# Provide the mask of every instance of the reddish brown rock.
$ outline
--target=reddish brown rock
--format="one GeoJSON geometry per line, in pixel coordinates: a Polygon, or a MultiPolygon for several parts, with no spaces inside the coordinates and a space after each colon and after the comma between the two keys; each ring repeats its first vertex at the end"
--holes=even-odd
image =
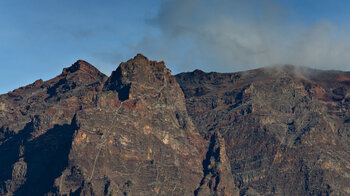
{"type": "Polygon", "coordinates": [[[188,111],[201,135],[206,136],[213,132],[220,132],[226,143],[226,150],[235,184],[240,190],[241,195],[349,195],[350,172],[349,167],[350,153],[349,138],[350,122],[349,87],[346,81],[350,76],[350,72],[330,71],[322,71],[291,66],[282,66],[259,69],[243,72],[222,74],[197,71],[189,73],[183,73],[176,76],[179,83],[185,94],[188,111]]]}
{"type": "Polygon", "coordinates": [[[108,78],[87,62],[80,60],[51,80],[45,81],[39,80],[30,85],[0,96],[0,195],[278,195],[349,195],[350,157],[349,137],[350,110],[350,73],[335,71],[321,71],[291,66],[273,67],[229,74],[207,73],[198,70],[173,76],[163,62],[151,61],[140,54],[121,65],[108,78]]]}
{"type": "Polygon", "coordinates": [[[1,135],[0,152],[6,165],[0,169],[0,194],[41,195],[45,194],[62,195],[184,195],[192,195],[203,177],[202,162],[205,156],[207,142],[199,135],[187,113],[184,96],[175,78],[162,62],[150,61],[142,55],[137,55],[135,58],[121,64],[108,80],[96,68],[84,61],[78,61],[54,79],[14,91],[15,93],[1,96],[1,135]],[[13,118],[4,118],[10,114],[13,118]]]}
{"type": "Polygon", "coordinates": [[[215,131],[210,138],[210,142],[208,151],[206,155],[206,159],[203,162],[204,176],[200,184],[200,187],[195,191],[195,195],[207,195],[230,196],[234,196],[239,195],[239,191],[234,182],[233,177],[231,173],[231,169],[229,160],[226,154],[225,146],[225,142],[220,133],[215,131]]]}

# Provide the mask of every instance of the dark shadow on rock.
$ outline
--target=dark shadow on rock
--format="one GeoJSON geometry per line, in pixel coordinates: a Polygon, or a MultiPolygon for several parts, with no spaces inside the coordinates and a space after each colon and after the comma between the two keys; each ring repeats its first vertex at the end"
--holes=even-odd
{"type": "Polygon", "coordinates": [[[52,189],[54,182],[54,180],[61,175],[62,171],[68,166],[68,158],[69,152],[71,148],[74,131],[78,129],[76,123],[75,116],[72,121],[71,125],[66,124],[64,125],[56,125],[51,129],[46,132],[46,133],[31,141],[28,141],[25,145],[25,149],[24,160],[27,164],[28,167],[27,172],[27,179],[24,185],[15,192],[14,195],[42,195],[54,190],[52,189]]]}
{"type": "Polygon", "coordinates": [[[129,99],[130,89],[130,85],[127,85],[122,88],[118,89],[118,96],[119,100],[124,101],[128,99],[129,99]]]}
{"type": "MultiPolygon", "coordinates": [[[[199,187],[194,191],[194,195],[197,196],[199,195],[199,192],[202,186],[205,186],[205,180],[207,175],[215,172],[214,169],[209,167],[211,162],[211,158],[214,157],[215,161],[218,161],[219,157],[219,149],[215,149],[216,140],[215,135],[216,134],[213,134],[210,139],[210,142],[208,150],[206,154],[206,156],[205,161],[204,159],[202,163],[203,167],[203,172],[204,174],[199,187]]],[[[218,184],[216,184],[215,189],[217,185],[218,184]]],[[[213,190],[216,191],[216,189],[213,190]]]]}
{"type": "Polygon", "coordinates": [[[15,135],[12,131],[6,130],[3,129],[5,128],[1,128],[0,132],[5,133],[3,134],[7,136],[1,141],[0,148],[0,164],[1,162],[0,171],[0,195],[2,191],[6,192],[6,190],[5,181],[11,179],[12,177],[12,165],[18,161],[20,157],[20,146],[24,144],[28,139],[33,131],[33,122],[27,123],[25,127],[16,134],[15,135]]]}
{"type": "Polygon", "coordinates": [[[120,101],[124,101],[129,99],[130,89],[131,85],[129,82],[123,81],[123,76],[121,67],[118,67],[116,71],[113,71],[111,75],[107,81],[105,82],[104,87],[103,86],[104,91],[117,91],[118,93],[118,97],[120,101]]]}
{"type": "Polygon", "coordinates": [[[69,81],[65,78],[63,78],[60,80],[55,84],[51,87],[47,89],[47,93],[49,96],[44,100],[46,101],[53,97],[55,97],[59,95],[59,94],[63,94],[70,91],[71,90],[75,89],[77,86],[77,84],[73,81],[69,81]]]}
{"type": "Polygon", "coordinates": [[[61,86],[67,83],[67,82],[66,78],[64,78],[60,80],[55,84],[47,90],[47,94],[49,94],[49,97],[45,98],[47,99],[51,99],[49,98],[53,97],[57,95],[57,89],[61,86]]]}
{"type": "Polygon", "coordinates": [[[71,190],[69,195],[72,196],[80,196],[82,191],[83,186],[84,188],[84,183],[86,182],[83,181],[81,186],[76,190],[73,192],[71,190]]]}

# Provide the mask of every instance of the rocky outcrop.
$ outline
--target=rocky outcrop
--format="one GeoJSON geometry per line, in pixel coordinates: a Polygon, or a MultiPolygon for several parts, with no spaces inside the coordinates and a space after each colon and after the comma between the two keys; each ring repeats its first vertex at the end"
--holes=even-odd
{"type": "Polygon", "coordinates": [[[85,109],[77,112],[77,122],[79,127],[74,138],[70,155],[71,166],[64,171],[61,177],[57,178],[55,185],[60,194],[67,194],[71,192],[82,194],[81,190],[92,190],[83,194],[110,195],[135,195],[139,194],[148,195],[188,195],[193,193],[203,175],[201,162],[205,153],[205,142],[196,131],[187,113],[184,97],[180,88],[175,79],[165,67],[164,63],[153,62],[142,55],[138,55],[127,63],[122,63],[106,82],[102,92],[97,95],[95,107],[85,109]],[[71,182],[73,168],[79,168],[80,183],[71,182]],[[128,90],[124,91],[126,85],[128,90]]]}
{"type": "Polygon", "coordinates": [[[203,169],[204,176],[200,184],[200,187],[195,191],[195,195],[207,195],[230,196],[239,195],[239,192],[234,183],[233,177],[231,173],[231,169],[229,160],[227,157],[225,147],[225,141],[221,136],[219,132],[214,132],[210,138],[210,142],[208,151],[206,155],[206,159],[203,162],[203,169]]]}
{"type": "Polygon", "coordinates": [[[0,168],[0,195],[140,195],[192,195],[203,177],[202,162],[205,156],[207,141],[199,135],[187,113],[184,96],[175,78],[162,62],[150,61],[141,54],[121,65],[108,78],[87,62],[79,60],[69,68],[65,68],[60,76],[48,81],[39,81],[0,97],[2,108],[0,115],[1,119],[0,145],[1,163],[7,163],[0,168]]]}

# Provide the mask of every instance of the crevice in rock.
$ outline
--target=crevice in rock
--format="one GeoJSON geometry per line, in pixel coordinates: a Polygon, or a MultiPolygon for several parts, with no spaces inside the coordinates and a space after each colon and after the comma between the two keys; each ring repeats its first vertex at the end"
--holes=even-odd
{"type": "Polygon", "coordinates": [[[231,173],[231,170],[226,153],[225,146],[225,141],[221,136],[219,132],[214,132],[211,137],[209,146],[208,151],[206,155],[206,159],[203,162],[203,171],[204,175],[200,183],[200,186],[196,189],[194,193],[196,196],[203,195],[233,195],[238,194],[238,190],[235,187],[233,177],[231,173]]]}

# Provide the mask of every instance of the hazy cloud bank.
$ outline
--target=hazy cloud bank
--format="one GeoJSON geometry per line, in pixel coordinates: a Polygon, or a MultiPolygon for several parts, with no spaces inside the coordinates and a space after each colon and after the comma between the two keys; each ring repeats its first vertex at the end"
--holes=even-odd
{"type": "Polygon", "coordinates": [[[188,71],[199,68],[209,71],[219,71],[224,72],[242,70],[276,64],[286,64],[301,65],[325,69],[335,69],[350,70],[350,40],[347,34],[349,29],[347,25],[334,24],[329,20],[321,18],[316,21],[309,22],[304,20],[283,5],[271,0],[251,0],[243,1],[221,0],[217,1],[207,0],[163,0],[158,16],[148,21],[151,26],[159,31],[158,35],[145,36],[141,42],[131,47],[135,50],[139,49],[152,58],[163,59],[175,67],[171,68],[176,72],[183,71],[188,71]]]}

